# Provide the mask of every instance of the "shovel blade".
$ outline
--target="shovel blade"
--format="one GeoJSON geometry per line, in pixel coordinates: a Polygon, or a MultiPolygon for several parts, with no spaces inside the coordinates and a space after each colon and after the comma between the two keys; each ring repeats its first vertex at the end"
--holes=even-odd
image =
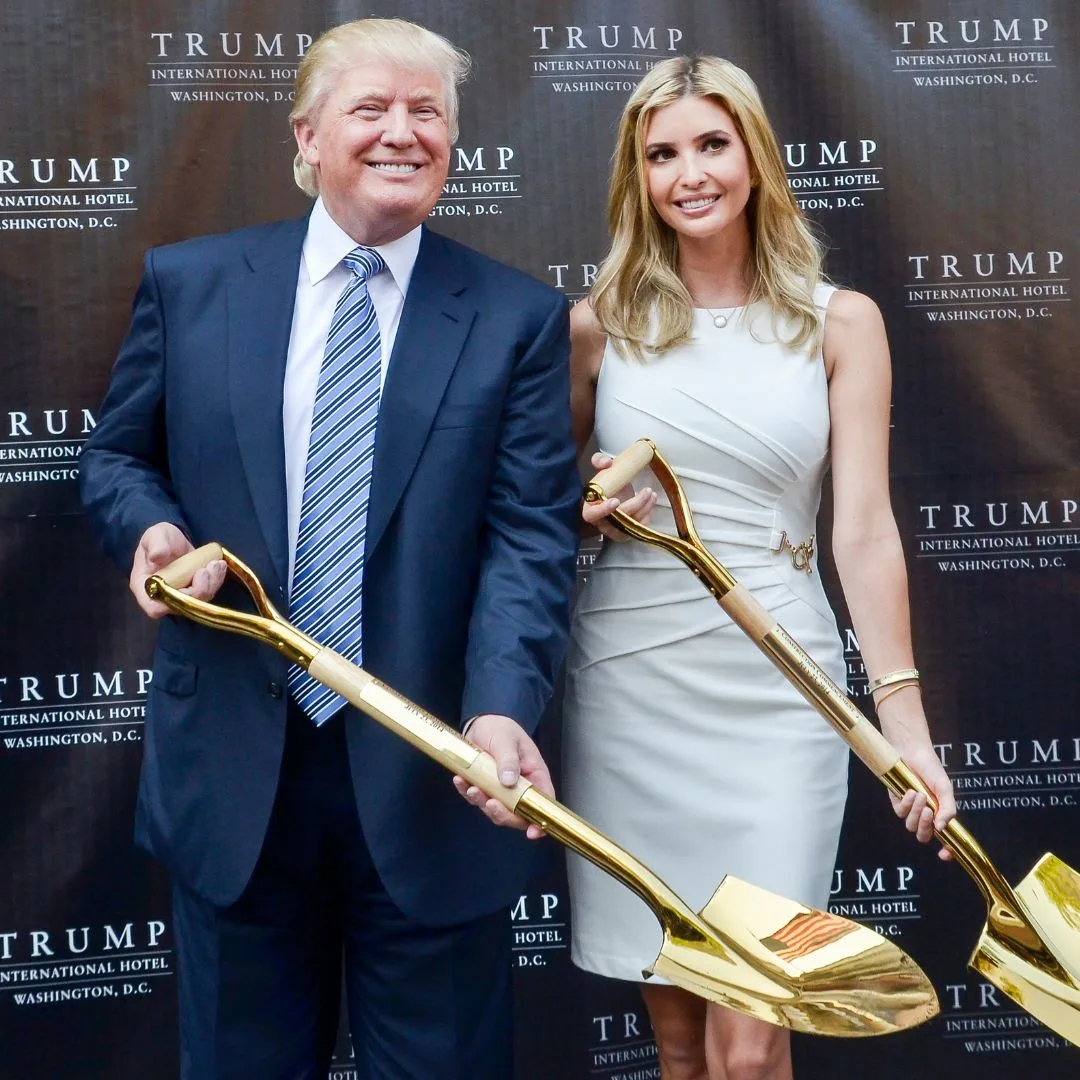
{"type": "Polygon", "coordinates": [[[1042,948],[1028,948],[990,921],[984,928],[970,963],[971,967],[1046,1026],[1075,1045],[1080,1045],[1080,877],[1073,869],[1052,854],[1046,853],[1013,891],[1026,917],[1041,943],[1042,948]]]}
{"type": "Polygon", "coordinates": [[[1080,986],[1080,875],[1050,852],[1043,855],[1033,869],[1013,890],[1030,921],[1046,948],[1070,977],[1074,986],[1080,986]]]}
{"type": "Polygon", "coordinates": [[[1045,1026],[1075,1045],[1080,1046],[1080,989],[1060,967],[1039,963],[1017,951],[1012,944],[998,936],[989,925],[984,929],[969,965],[1045,1026]]]}
{"type": "Polygon", "coordinates": [[[931,981],[902,950],[875,932],[849,920],[790,901],[728,875],[698,916],[715,933],[721,949],[696,941],[680,940],[667,933],[653,972],[703,997],[766,1021],[804,1033],[843,1037],[861,1037],[894,1033],[924,1023],[940,1010],[931,981]]]}

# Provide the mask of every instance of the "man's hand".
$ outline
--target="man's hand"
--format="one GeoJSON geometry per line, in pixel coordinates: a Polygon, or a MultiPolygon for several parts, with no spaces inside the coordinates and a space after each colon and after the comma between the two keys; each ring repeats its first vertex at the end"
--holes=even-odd
{"type": "MultiPolygon", "coordinates": [[[[129,588],[142,611],[153,619],[159,619],[168,613],[168,608],[159,602],[151,600],[144,589],[146,579],[175,560],[193,549],[193,545],[175,525],[163,522],[152,526],[144,532],[137,547],[129,580],[129,588]]],[[[227,570],[224,560],[216,560],[196,572],[191,584],[182,591],[202,600],[210,601],[223,584],[227,570]]]]}
{"type": "MultiPolygon", "coordinates": [[[[536,745],[526,732],[511,717],[495,714],[482,714],[474,719],[468,731],[469,741],[492,756],[495,761],[501,782],[507,787],[513,787],[521,776],[531,782],[538,790],[554,798],[554,790],[548,769],[536,745]]],[[[544,834],[538,825],[528,824],[478,788],[470,785],[460,776],[455,776],[452,780],[457,791],[466,801],[480,809],[494,824],[526,830],[528,839],[540,839],[544,834]]]]}

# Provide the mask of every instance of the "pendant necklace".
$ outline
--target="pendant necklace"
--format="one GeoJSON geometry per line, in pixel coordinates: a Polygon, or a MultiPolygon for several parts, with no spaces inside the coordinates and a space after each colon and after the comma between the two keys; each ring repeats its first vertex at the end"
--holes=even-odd
{"type": "MultiPolygon", "coordinates": [[[[729,320],[729,316],[721,311],[714,311],[708,308],[704,308],[712,318],[714,326],[718,329],[724,329],[728,324],[729,320]]],[[[730,311],[732,312],[736,309],[731,307],[730,311]]]]}

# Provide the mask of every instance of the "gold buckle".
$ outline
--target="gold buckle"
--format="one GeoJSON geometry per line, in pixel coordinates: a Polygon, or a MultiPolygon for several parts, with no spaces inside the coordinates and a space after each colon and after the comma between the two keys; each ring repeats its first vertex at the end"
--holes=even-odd
{"type": "Polygon", "coordinates": [[[780,541],[777,547],[769,549],[775,553],[780,553],[786,548],[789,552],[792,565],[795,570],[805,572],[809,575],[813,573],[811,562],[814,554],[814,548],[815,534],[811,533],[806,540],[793,545],[784,529],[781,535],[780,541]]]}

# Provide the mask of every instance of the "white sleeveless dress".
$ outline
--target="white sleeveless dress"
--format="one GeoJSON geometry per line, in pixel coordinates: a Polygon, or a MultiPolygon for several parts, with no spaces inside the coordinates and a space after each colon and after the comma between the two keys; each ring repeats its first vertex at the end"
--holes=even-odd
{"type": "MultiPolygon", "coordinates": [[[[701,909],[726,873],[818,908],[827,903],[847,789],[847,747],[675,557],[659,549],[631,540],[605,543],[577,602],[568,657],[564,717],[563,795],[567,804],[654,870],[695,910],[701,909]]],[[[776,551],[784,532],[794,546],[815,533],[822,478],[828,462],[830,428],[827,381],[821,354],[796,353],[777,341],[770,310],[761,303],[738,311],[725,328],[717,330],[708,311],[694,311],[693,341],[645,363],[624,359],[608,344],[597,385],[596,432],[599,447],[615,454],[643,435],[653,439],[685,487],[702,540],[841,687],[846,685],[845,663],[836,623],[821,586],[815,555],[811,573],[794,568],[789,550],[776,551]]],[[[658,953],[663,936],[653,915],[633,893],[577,855],[568,864],[572,922],[572,959],[577,966],[605,976],[639,981],[658,953]]],[[[669,505],[652,476],[642,476],[661,496],[651,524],[674,533],[669,505]]],[[[833,289],[822,285],[814,293],[823,316],[833,289]]]]}

